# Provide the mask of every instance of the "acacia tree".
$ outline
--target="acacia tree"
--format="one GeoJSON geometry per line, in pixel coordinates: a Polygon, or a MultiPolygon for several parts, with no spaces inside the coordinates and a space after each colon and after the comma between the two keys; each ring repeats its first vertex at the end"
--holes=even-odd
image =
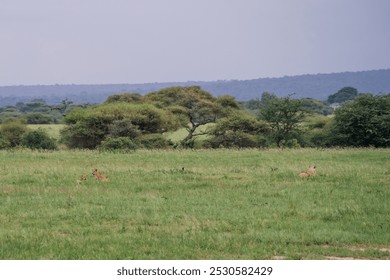
{"type": "Polygon", "coordinates": [[[233,107],[236,105],[233,100],[225,98],[220,100],[214,97],[208,92],[203,90],[198,86],[191,86],[187,87],[173,87],[160,90],[160,91],[151,93],[145,96],[145,100],[152,102],[157,106],[167,108],[165,109],[169,110],[180,117],[182,126],[186,128],[188,135],[179,143],[183,146],[192,146],[194,137],[209,133],[206,131],[197,131],[199,127],[211,123],[213,123],[224,114],[223,106],[220,104],[225,104],[229,103],[233,107]]]}
{"type": "Polygon", "coordinates": [[[299,132],[298,125],[303,120],[305,116],[302,105],[302,101],[297,99],[293,99],[289,96],[282,98],[277,98],[274,94],[264,93],[262,97],[262,100],[259,112],[259,119],[266,121],[270,125],[271,131],[271,135],[275,142],[277,147],[281,147],[290,140],[294,139],[299,132]]]}

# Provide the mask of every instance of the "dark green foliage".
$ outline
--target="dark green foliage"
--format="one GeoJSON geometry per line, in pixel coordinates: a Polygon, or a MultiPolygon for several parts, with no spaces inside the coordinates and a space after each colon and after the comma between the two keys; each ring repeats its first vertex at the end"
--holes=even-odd
{"type": "Polygon", "coordinates": [[[328,97],[327,101],[329,104],[336,103],[342,103],[346,101],[351,100],[358,96],[358,92],[356,88],[350,87],[344,87],[337,92],[338,93],[333,94],[328,97]]]}
{"type": "Polygon", "coordinates": [[[42,99],[33,99],[32,101],[25,103],[19,102],[14,106],[10,106],[0,107],[0,123],[9,122],[7,121],[13,120],[24,119],[27,124],[53,124],[60,123],[65,115],[77,108],[86,108],[92,105],[83,103],[81,104],[73,105],[73,102],[66,99],[61,101],[61,103],[53,105],[49,105],[42,99]]]}
{"type": "Polygon", "coordinates": [[[211,138],[205,141],[205,147],[218,148],[222,147],[229,148],[245,148],[264,147],[265,143],[265,137],[269,132],[269,126],[263,122],[256,120],[254,117],[241,114],[235,114],[226,118],[220,119],[210,131],[211,138]]]}
{"type": "Polygon", "coordinates": [[[333,108],[326,104],[326,102],[321,101],[309,98],[303,98],[305,99],[301,99],[302,104],[302,108],[306,111],[313,113],[320,114],[326,116],[330,115],[334,112],[333,108]]]}
{"type": "Polygon", "coordinates": [[[147,134],[140,136],[137,140],[140,146],[147,149],[162,149],[167,148],[169,147],[169,143],[167,139],[165,138],[160,134],[147,134]]]}
{"type": "Polygon", "coordinates": [[[36,112],[31,112],[33,113],[28,113],[23,117],[26,119],[26,123],[29,124],[51,124],[56,122],[55,117],[52,115],[36,112]]]}
{"type": "Polygon", "coordinates": [[[108,103],[92,108],[74,111],[65,118],[65,122],[69,125],[61,132],[63,141],[66,145],[72,148],[84,148],[91,149],[95,148],[107,137],[127,137],[136,138],[143,134],[148,134],[161,133],[170,130],[178,129],[178,121],[171,112],[157,108],[151,104],[135,104],[119,102],[117,103],[108,103]]]}
{"type": "Polygon", "coordinates": [[[69,148],[92,149],[97,147],[104,139],[108,133],[108,123],[102,119],[96,118],[91,118],[86,120],[81,120],[75,123],[68,126],[61,131],[61,142],[65,143],[69,148]]]}
{"type": "Polygon", "coordinates": [[[289,98],[290,96],[283,98],[278,98],[274,95],[265,92],[262,97],[260,110],[259,111],[259,119],[266,121],[270,125],[272,137],[278,147],[284,146],[284,143],[288,143],[299,136],[299,124],[303,120],[305,115],[301,100],[289,98]]]}
{"type": "Polygon", "coordinates": [[[109,96],[105,102],[108,103],[120,102],[137,103],[141,102],[142,98],[142,97],[140,94],[136,93],[124,93],[120,94],[116,94],[109,96]]]}
{"type": "Polygon", "coordinates": [[[115,120],[108,126],[109,134],[112,137],[128,137],[132,139],[136,138],[137,137],[142,133],[139,128],[138,126],[133,124],[131,119],[123,119],[119,120],[115,120]]]}
{"type": "Polygon", "coordinates": [[[109,137],[102,141],[98,147],[99,150],[104,151],[122,151],[126,152],[130,151],[134,151],[139,147],[128,137],[109,137]]]}
{"type": "Polygon", "coordinates": [[[50,106],[47,105],[45,100],[41,99],[33,99],[32,101],[25,103],[20,102],[16,104],[16,106],[20,112],[26,113],[29,112],[35,112],[46,113],[50,112],[50,106]]]}
{"type": "Polygon", "coordinates": [[[56,141],[48,136],[48,135],[45,131],[41,129],[36,129],[38,130],[31,131],[24,135],[23,139],[22,140],[22,145],[26,147],[31,149],[48,150],[53,150],[57,149],[56,141]]]}
{"type": "Polygon", "coordinates": [[[10,144],[8,140],[9,139],[7,139],[3,136],[4,135],[0,133],[0,149],[5,149],[10,148],[10,144]]]}
{"type": "Polygon", "coordinates": [[[344,104],[335,111],[335,129],[334,134],[336,135],[335,144],[339,145],[361,147],[371,146],[378,147],[390,147],[390,95],[380,96],[374,96],[366,94],[368,95],[361,95],[351,102],[348,102],[344,104]]]}
{"type": "Polygon", "coordinates": [[[9,147],[13,148],[19,146],[22,142],[23,136],[28,130],[26,125],[19,121],[14,121],[6,123],[5,123],[1,125],[0,132],[1,137],[3,140],[3,146],[4,144],[5,143],[9,143],[9,147]]]}

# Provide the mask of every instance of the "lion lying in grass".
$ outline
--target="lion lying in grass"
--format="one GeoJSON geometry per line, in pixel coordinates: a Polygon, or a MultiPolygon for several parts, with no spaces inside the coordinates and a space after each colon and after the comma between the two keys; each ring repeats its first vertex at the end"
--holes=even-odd
{"type": "Polygon", "coordinates": [[[316,166],[309,166],[309,167],[306,171],[299,173],[299,177],[301,177],[301,178],[314,176],[316,173],[316,166]]]}

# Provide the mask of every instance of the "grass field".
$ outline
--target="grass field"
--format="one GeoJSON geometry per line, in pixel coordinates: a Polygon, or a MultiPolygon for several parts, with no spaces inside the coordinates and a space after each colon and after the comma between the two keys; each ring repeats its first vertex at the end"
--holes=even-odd
{"type": "Polygon", "coordinates": [[[127,154],[101,153],[90,151],[58,151],[54,152],[0,151],[0,259],[390,259],[390,150],[374,149],[318,150],[299,149],[292,150],[140,151],[127,154]],[[297,174],[311,164],[316,164],[318,173],[315,177],[300,179],[297,174]],[[108,182],[97,182],[91,175],[92,168],[97,168],[110,178],[108,182]],[[79,186],[75,181],[84,173],[89,175],[88,180],[79,186]]]}

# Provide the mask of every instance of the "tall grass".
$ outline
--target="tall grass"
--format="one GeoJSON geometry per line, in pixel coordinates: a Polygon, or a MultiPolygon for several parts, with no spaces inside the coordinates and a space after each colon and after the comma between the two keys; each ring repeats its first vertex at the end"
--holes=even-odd
{"type": "Polygon", "coordinates": [[[390,259],[390,166],[390,150],[360,149],[332,150],[299,149],[295,150],[251,150],[141,151],[125,154],[100,153],[91,151],[76,151],[34,152],[28,151],[0,152],[0,259],[312,259],[347,258],[390,259]],[[296,175],[311,164],[317,165],[317,176],[301,179],[296,175]],[[109,182],[97,182],[90,173],[95,167],[109,177],[109,182]],[[77,185],[76,180],[84,173],[90,175],[86,182],[77,185]]]}

